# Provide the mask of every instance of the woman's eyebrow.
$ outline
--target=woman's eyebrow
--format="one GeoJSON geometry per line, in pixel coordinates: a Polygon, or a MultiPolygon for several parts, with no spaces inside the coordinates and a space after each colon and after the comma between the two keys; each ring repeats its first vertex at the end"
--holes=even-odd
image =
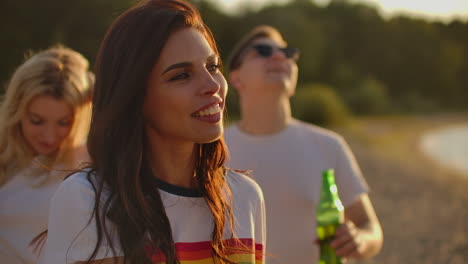
{"type": "Polygon", "coordinates": [[[178,63],[171,65],[164,70],[162,74],[164,74],[169,71],[177,68],[182,68],[191,67],[192,65],[192,63],[188,62],[180,62],[182,63],[178,63]]]}
{"type": "Polygon", "coordinates": [[[217,54],[214,54],[210,55],[207,59],[207,61],[212,61],[213,60],[220,59],[218,55],[217,54]]]}
{"type": "Polygon", "coordinates": [[[38,118],[42,119],[41,115],[38,114],[33,112],[28,112],[28,114],[29,116],[34,118],[38,118]]]}
{"type": "MultiPolygon", "coordinates": [[[[28,114],[30,118],[44,119],[48,119],[46,118],[45,118],[39,114],[34,112],[29,112],[28,114]]],[[[68,116],[63,116],[58,119],[60,120],[69,119],[73,119],[73,115],[66,115],[68,116]]]]}
{"type": "MultiPolygon", "coordinates": [[[[181,68],[191,67],[193,64],[190,62],[180,62],[182,63],[178,63],[171,65],[164,70],[162,74],[164,74],[169,71],[174,69],[181,68]]],[[[208,57],[207,57],[206,61],[211,61],[217,59],[219,59],[219,57],[217,54],[213,54],[208,57]]]]}

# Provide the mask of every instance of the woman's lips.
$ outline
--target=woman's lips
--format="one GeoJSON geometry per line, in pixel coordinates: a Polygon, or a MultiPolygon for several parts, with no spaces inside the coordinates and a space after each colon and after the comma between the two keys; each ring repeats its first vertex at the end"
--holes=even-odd
{"type": "Polygon", "coordinates": [[[40,149],[40,153],[41,152],[47,153],[55,151],[58,147],[57,148],[56,144],[52,144],[40,142],[38,142],[38,146],[36,146],[40,149]]]}
{"type": "Polygon", "coordinates": [[[222,113],[220,112],[210,115],[202,116],[197,116],[193,118],[196,118],[198,120],[210,123],[216,123],[220,122],[222,113]]]}
{"type": "Polygon", "coordinates": [[[196,117],[202,117],[216,114],[220,112],[222,112],[222,108],[219,102],[214,104],[207,106],[209,107],[204,107],[203,109],[193,113],[192,115],[196,117]]]}
{"type": "Polygon", "coordinates": [[[223,110],[223,106],[222,102],[216,102],[218,103],[211,104],[202,108],[202,109],[197,111],[193,113],[192,114],[191,116],[199,120],[211,123],[216,123],[220,121],[221,119],[222,114],[223,110]]]}

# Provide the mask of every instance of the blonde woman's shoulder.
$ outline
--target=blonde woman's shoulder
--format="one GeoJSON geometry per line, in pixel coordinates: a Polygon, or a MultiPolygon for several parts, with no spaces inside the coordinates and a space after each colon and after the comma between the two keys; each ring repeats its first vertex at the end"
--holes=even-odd
{"type": "Polygon", "coordinates": [[[90,158],[87,148],[86,144],[83,144],[78,146],[73,149],[73,165],[75,168],[76,169],[84,168],[86,164],[90,162],[91,159],[90,158]]]}

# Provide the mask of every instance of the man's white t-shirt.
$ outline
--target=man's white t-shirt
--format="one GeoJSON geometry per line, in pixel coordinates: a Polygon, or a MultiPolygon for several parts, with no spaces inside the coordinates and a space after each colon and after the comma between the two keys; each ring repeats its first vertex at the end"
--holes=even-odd
{"type": "MultiPolygon", "coordinates": [[[[87,260],[94,250],[97,240],[97,233],[94,219],[90,222],[90,217],[93,210],[95,194],[92,186],[87,177],[88,173],[84,171],[71,176],[61,184],[51,201],[51,207],[49,219],[48,235],[39,263],[46,264],[63,264],[87,260]]],[[[182,264],[187,263],[199,264],[212,263],[211,238],[213,227],[213,217],[203,197],[191,190],[183,188],[160,181],[158,181],[159,190],[171,227],[177,255],[182,264]]],[[[241,174],[230,171],[225,176],[231,190],[233,202],[232,206],[235,223],[235,236],[259,254],[264,251],[265,231],[264,202],[261,190],[253,180],[241,174]]],[[[101,259],[122,256],[123,252],[120,247],[119,239],[110,220],[106,219],[106,224],[113,234],[111,238],[116,251],[114,255],[105,239],[99,249],[95,259],[101,259]]],[[[263,258],[259,258],[253,253],[229,254],[230,258],[243,263],[263,263],[263,258]]],[[[156,252],[152,253],[153,263],[161,263],[160,255],[156,252]]],[[[231,238],[231,232],[225,232],[226,244],[235,243],[231,238]]],[[[102,198],[104,202],[106,194],[102,198]]]]}
{"type": "Polygon", "coordinates": [[[276,134],[265,136],[256,136],[247,134],[240,130],[236,124],[229,127],[225,132],[225,138],[230,154],[227,165],[233,169],[251,170],[253,179],[261,186],[265,198],[267,223],[267,244],[266,251],[268,264],[285,263],[318,263],[318,247],[314,242],[316,238],[316,217],[315,210],[320,197],[321,179],[322,171],[329,169],[334,169],[339,195],[345,207],[350,205],[362,194],[368,192],[368,188],[352,153],[342,137],[331,131],[293,119],[287,128],[276,134]]]}

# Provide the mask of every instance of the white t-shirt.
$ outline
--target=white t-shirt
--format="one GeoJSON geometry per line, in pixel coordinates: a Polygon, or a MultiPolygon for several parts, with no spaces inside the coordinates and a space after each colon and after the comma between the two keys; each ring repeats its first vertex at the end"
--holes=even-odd
{"type": "Polygon", "coordinates": [[[339,195],[345,207],[351,204],[363,193],[368,191],[367,184],[361,176],[361,172],[349,148],[343,139],[335,133],[297,120],[292,120],[288,127],[276,134],[267,136],[253,136],[243,132],[234,124],[225,131],[225,137],[230,153],[228,164],[230,168],[237,169],[252,170],[253,179],[257,181],[263,191],[266,203],[267,231],[268,236],[266,252],[268,264],[279,263],[304,263],[312,264],[318,262],[318,248],[314,242],[316,238],[316,217],[315,210],[320,197],[321,179],[322,171],[329,169],[334,169],[339,195]]]}
{"type": "Polygon", "coordinates": [[[47,229],[47,225],[49,208],[49,202],[56,189],[63,180],[63,174],[59,175],[48,175],[48,173],[41,175],[31,176],[31,167],[20,171],[15,175],[4,185],[0,187],[0,263],[11,264],[29,264],[36,263],[36,259],[28,245],[34,237],[47,229]],[[50,178],[44,184],[40,184],[46,177],[50,178]]]}
{"type": "MultiPolygon", "coordinates": [[[[47,264],[63,264],[87,260],[95,248],[97,237],[96,228],[94,220],[89,222],[93,208],[95,194],[85,171],[73,175],[62,183],[52,199],[48,230],[48,237],[43,250],[40,263],[47,264]]],[[[159,181],[159,190],[171,227],[177,255],[181,263],[200,264],[213,263],[210,244],[213,227],[213,218],[204,199],[197,194],[190,190],[159,181]]],[[[233,213],[235,221],[235,233],[237,237],[260,253],[264,250],[265,231],[264,204],[261,190],[256,183],[244,175],[231,171],[227,173],[227,182],[231,189],[233,201],[233,213]]],[[[112,238],[113,244],[117,251],[115,256],[106,242],[100,247],[96,259],[100,259],[123,255],[117,234],[113,233],[112,238]]],[[[244,263],[263,263],[263,259],[256,259],[254,254],[231,254],[231,258],[244,263]]],[[[158,254],[152,255],[153,263],[159,263],[158,254]]],[[[112,229],[112,221],[106,220],[107,226],[112,229]]],[[[225,238],[230,239],[230,232],[226,232],[225,238]]]]}

